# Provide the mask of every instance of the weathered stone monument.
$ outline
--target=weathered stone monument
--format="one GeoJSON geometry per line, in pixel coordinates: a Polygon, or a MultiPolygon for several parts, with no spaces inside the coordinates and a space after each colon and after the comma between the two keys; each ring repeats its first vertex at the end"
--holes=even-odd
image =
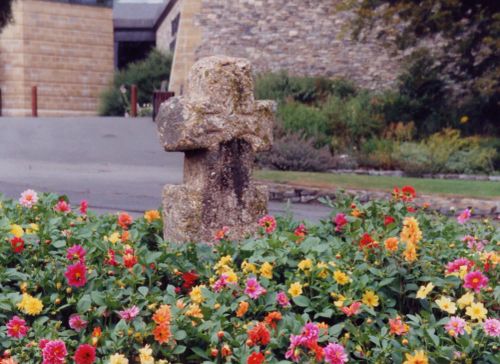
{"type": "Polygon", "coordinates": [[[213,241],[215,233],[224,226],[229,227],[229,238],[239,239],[255,231],[258,218],[267,212],[267,187],[253,182],[251,176],[255,153],[269,149],[272,143],[272,129],[274,118],[274,105],[272,101],[254,101],[251,63],[245,59],[216,56],[202,59],[195,63],[190,72],[185,95],[174,97],[161,105],[157,121],[161,141],[166,151],[185,151],[184,168],[184,180],[182,185],[166,185],[163,192],[164,238],[172,242],[188,242],[213,241]]]}

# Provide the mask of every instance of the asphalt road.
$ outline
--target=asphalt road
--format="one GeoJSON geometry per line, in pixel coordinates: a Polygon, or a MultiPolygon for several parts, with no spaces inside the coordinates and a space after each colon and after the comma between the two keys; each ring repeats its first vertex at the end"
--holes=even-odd
{"type": "MultiPolygon", "coordinates": [[[[98,212],[127,211],[136,214],[160,206],[161,191],[164,184],[179,184],[182,180],[183,153],[167,153],[161,148],[154,123],[148,118],[28,118],[11,118],[1,117],[0,122],[0,193],[16,199],[23,190],[30,188],[40,191],[67,194],[74,204],[83,199],[88,200],[91,209],[98,212]]],[[[320,205],[291,204],[290,209],[296,219],[315,221],[327,217],[330,210],[320,205]]],[[[269,206],[270,212],[277,215],[283,214],[286,209],[286,204],[271,202],[269,206]]]]}

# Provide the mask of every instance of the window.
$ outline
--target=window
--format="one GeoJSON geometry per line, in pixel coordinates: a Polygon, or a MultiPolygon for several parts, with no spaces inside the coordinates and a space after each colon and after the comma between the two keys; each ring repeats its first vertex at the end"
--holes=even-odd
{"type": "Polygon", "coordinates": [[[179,25],[180,19],[180,13],[178,13],[176,17],[172,20],[171,25],[171,34],[173,37],[177,33],[179,25]]]}

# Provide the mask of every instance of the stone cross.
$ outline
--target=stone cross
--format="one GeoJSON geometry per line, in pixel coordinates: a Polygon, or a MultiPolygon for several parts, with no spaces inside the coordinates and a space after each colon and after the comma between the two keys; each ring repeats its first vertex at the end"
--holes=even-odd
{"type": "Polygon", "coordinates": [[[220,56],[203,58],[195,63],[189,74],[185,95],[171,98],[161,105],[157,121],[160,139],[166,151],[181,151],[185,152],[183,185],[165,185],[163,193],[164,237],[169,242],[209,242],[214,240],[215,233],[225,226],[229,227],[229,238],[240,239],[256,231],[258,218],[266,213],[268,199],[267,188],[252,181],[251,176],[256,152],[267,150],[271,147],[274,116],[274,101],[254,101],[251,63],[245,59],[220,56]]]}

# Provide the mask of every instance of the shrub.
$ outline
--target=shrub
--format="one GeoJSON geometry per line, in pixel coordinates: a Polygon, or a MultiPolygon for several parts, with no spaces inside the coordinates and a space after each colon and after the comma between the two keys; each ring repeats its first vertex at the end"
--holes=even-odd
{"type": "Polygon", "coordinates": [[[171,55],[165,54],[158,50],[153,50],[145,60],[131,64],[124,70],[116,72],[112,84],[108,90],[104,91],[101,97],[99,109],[99,114],[106,116],[123,116],[127,110],[127,106],[119,92],[120,86],[124,86],[127,91],[126,97],[130,96],[130,85],[135,84],[138,88],[138,102],[140,105],[149,104],[152,102],[153,91],[160,88],[162,80],[169,80],[172,60],[171,55]]]}
{"type": "Polygon", "coordinates": [[[396,167],[396,162],[393,157],[394,148],[395,142],[391,140],[387,139],[378,139],[374,138],[369,140],[361,146],[360,154],[358,152],[358,160],[361,165],[365,167],[373,168],[388,169],[392,169],[396,167]]]}
{"type": "Polygon", "coordinates": [[[392,155],[392,157],[396,162],[397,166],[410,176],[419,177],[427,173],[430,173],[431,168],[430,157],[430,153],[424,144],[413,142],[405,142],[396,146],[392,155]]]}
{"type": "Polygon", "coordinates": [[[295,133],[290,133],[274,141],[271,152],[261,153],[258,157],[258,161],[261,166],[273,169],[282,170],[305,171],[315,171],[319,172],[329,170],[333,165],[333,160],[328,148],[315,149],[314,140],[295,133]]]}

